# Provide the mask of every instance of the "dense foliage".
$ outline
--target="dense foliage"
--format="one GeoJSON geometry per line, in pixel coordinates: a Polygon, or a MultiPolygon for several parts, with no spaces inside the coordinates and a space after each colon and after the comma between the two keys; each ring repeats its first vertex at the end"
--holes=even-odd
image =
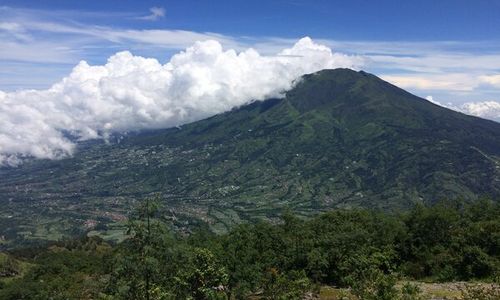
{"type": "MultiPolygon", "coordinates": [[[[320,284],[351,287],[351,293],[362,299],[418,299],[418,289],[409,284],[397,289],[394,283],[401,278],[440,281],[467,280],[498,281],[500,274],[500,204],[487,200],[466,204],[455,201],[445,201],[432,206],[417,205],[409,212],[402,214],[389,214],[366,210],[337,210],[322,214],[312,219],[305,220],[285,211],[280,224],[261,223],[239,225],[225,235],[215,235],[207,230],[201,230],[189,236],[176,235],[169,231],[157,207],[157,201],[149,200],[143,203],[129,221],[129,239],[112,247],[97,237],[56,243],[46,249],[22,250],[9,253],[10,262],[4,262],[0,267],[7,270],[15,269],[16,262],[25,261],[33,264],[26,273],[4,282],[0,290],[0,299],[239,299],[254,295],[269,299],[300,299],[307,293],[314,294],[320,284]]],[[[470,288],[468,294],[483,292],[470,288]]]]}

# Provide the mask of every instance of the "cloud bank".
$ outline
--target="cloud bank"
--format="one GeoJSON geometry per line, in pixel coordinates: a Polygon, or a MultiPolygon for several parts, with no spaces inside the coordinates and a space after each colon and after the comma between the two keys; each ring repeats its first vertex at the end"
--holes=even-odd
{"type": "Polygon", "coordinates": [[[494,120],[500,123],[500,103],[495,101],[485,101],[481,102],[469,102],[464,104],[459,107],[459,111],[461,111],[465,113],[483,118],[494,120]]]}
{"type": "Polygon", "coordinates": [[[426,96],[425,99],[437,105],[441,106],[470,115],[492,120],[500,122],[500,102],[494,101],[467,102],[457,106],[451,103],[442,103],[438,101],[434,100],[433,96],[426,96]]]}
{"type": "Polygon", "coordinates": [[[327,68],[345,67],[350,68],[360,67],[364,61],[362,57],[333,53],[330,48],[316,43],[307,37],[299,40],[293,47],[282,50],[274,56],[264,56],[251,48],[238,53],[234,50],[224,50],[219,42],[212,40],[200,42],[173,56],[165,65],[155,59],[136,56],[126,51],[117,53],[109,58],[105,65],[92,66],[82,60],[68,76],[46,90],[24,90],[6,93],[0,91],[0,165],[17,165],[26,157],[57,159],[72,155],[76,146],[63,134],[67,131],[81,140],[106,137],[111,133],[135,130],[171,127],[202,119],[252,101],[281,96],[284,91],[291,88],[294,80],[304,74],[327,68]]]}

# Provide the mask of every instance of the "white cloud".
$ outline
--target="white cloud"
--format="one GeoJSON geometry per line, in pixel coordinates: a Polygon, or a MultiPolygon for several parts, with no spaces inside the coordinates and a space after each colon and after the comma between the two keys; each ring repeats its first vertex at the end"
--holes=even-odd
{"type": "Polygon", "coordinates": [[[408,88],[424,90],[434,90],[457,91],[473,91],[479,84],[479,78],[473,75],[458,73],[440,74],[424,73],[418,74],[406,74],[384,75],[379,76],[383,79],[403,88],[408,89],[408,88]]]}
{"type": "Polygon", "coordinates": [[[251,48],[239,53],[234,50],[224,50],[219,42],[211,40],[199,42],[172,57],[168,63],[162,64],[155,59],[135,56],[128,52],[120,52],[110,57],[105,65],[90,66],[86,61],[80,62],[67,77],[46,90],[24,90],[10,93],[0,92],[0,164],[17,164],[20,158],[28,156],[53,159],[72,155],[75,146],[61,132],[67,130],[81,139],[102,138],[112,132],[170,127],[198,120],[256,100],[279,96],[292,86],[292,82],[301,75],[327,68],[345,67],[354,68],[363,64],[363,58],[331,52],[330,48],[314,43],[310,38],[303,38],[292,47],[281,51],[274,56],[263,56],[251,48]]]}
{"type": "Polygon", "coordinates": [[[495,120],[500,122],[500,102],[492,101],[484,101],[482,102],[469,102],[464,104],[459,107],[459,110],[465,113],[483,118],[495,120]]]}
{"type": "Polygon", "coordinates": [[[159,7],[151,8],[152,14],[145,17],[121,13],[102,14],[90,12],[58,11],[34,10],[4,7],[0,7],[0,61],[18,61],[38,63],[75,63],[84,58],[88,58],[97,56],[102,60],[102,53],[110,54],[109,48],[131,49],[145,48],[157,55],[163,54],[166,49],[184,49],[197,41],[210,40],[217,40],[225,46],[241,50],[248,48],[248,44],[239,43],[236,38],[217,33],[188,31],[188,30],[125,28],[109,26],[102,26],[88,22],[87,18],[94,20],[106,20],[107,25],[111,19],[136,18],[160,18],[164,13],[164,9],[159,7]],[[72,20],[68,23],[68,18],[72,20]]]}
{"type": "Polygon", "coordinates": [[[425,99],[437,105],[444,107],[470,115],[471,115],[500,122],[500,102],[494,101],[489,101],[467,102],[460,105],[456,105],[452,103],[442,103],[438,101],[434,100],[434,96],[426,96],[425,99]]]}
{"type": "Polygon", "coordinates": [[[137,18],[138,19],[152,21],[154,21],[164,17],[165,15],[165,9],[161,7],[151,7],[150,10],[151,14],[146,16],[137,18]]]}
{"type": "Polygon", "coordinates": [[[0,22],[0,36],[4,34],[8,34],[19,40],[29,40],[30,38],[26,33],[26,31],[23,26],[18,23],[14,22],[0,22]]]}
{"type": "MultiPolygon", "coordinates": [[[[196,41],[217,40],[226,48],[242,51],[250,47],[256,49],[262,54],[274,54],[286,47],[290,47],[296,40],[269,36],[233,36],[210,32],[200,32],[154,27],[142,28],[136,22],[137,28],[114,26],[126,19],[145,18],[140,12],[107,12],[42,10],[0,7],[0,88],[11,90],[20,87],[31,87],[48,86],[47,81],[54,82],[65,75],[70,66],[82,59],[101,64],[103,59],[120,50],[130,50],[143,56],[160,58],[191,45],[196,41]],[[5,74],[5,63],[24,62],[33,68],[32,74],[42,68],[46,68],[46,75],[35,78],[26,75],[25,68],[5,74]],[[53,70],[59,70],[58,75],[53,70]]],[[[458,103],[468,102],[472,96],[476,99],[497,99],[500,95],[500,81],[498,73],[500,69],[500,56],[498,52],[500,41],[423,41],[419,42],[397,41],[344,41],[325,39],[319,42],[344,53],[357,53],[366,58],[365,70],[378,75],[417,94],[433,93],[441,99],[458,103]]],[[[146,18],[159,18],[165,12],[158,6],[146,18]]]]}
{"type": "Polygon", "coordinates": [[[500,74],[496,75],[488,75],[480,76],[479,78],[481,82],[492,86],[499,87],[500,87],[500,74]]]}

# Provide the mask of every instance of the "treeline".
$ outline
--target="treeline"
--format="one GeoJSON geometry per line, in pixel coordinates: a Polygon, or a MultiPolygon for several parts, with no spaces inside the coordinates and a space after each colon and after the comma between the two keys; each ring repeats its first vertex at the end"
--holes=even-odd
{"type": "Polygon", "coordinates": [[[408,284],[396,290],[395,281],[402,279],[435,281],[476,280],[498,282],[500,275],[500,205],[490,200],[482,200],[469,204],[453,201],[444,201],[432,206],[417,205],[407,213],[391,214],[365,210],[335,210],[306,221],[288,212],[283,213],[282,224],[274,225],[269,223],[245,224],[236,227],[227,234],[215,235],[204,229],[185,237],[172,233],[162,218],[156,201],[146,200],[130,218],[128,229],[129,239],[113,247],[98,238],[88,238],[60,242],[45,249],[17,251],[10,254],[9,269],[15,270],[15,261],[31,264],[24,274],[0,284],[0,299],[245,299],[252,295],[267,299],[300,299],[308,294],[312,297],[320,285],[331,285],[350,288],[352,294],[361,299],[418,299],[418,288],[408,284]]]}

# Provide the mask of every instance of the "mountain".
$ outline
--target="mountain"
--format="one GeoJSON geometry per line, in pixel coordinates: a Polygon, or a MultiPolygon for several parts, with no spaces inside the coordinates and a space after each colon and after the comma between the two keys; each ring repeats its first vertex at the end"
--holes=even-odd
{"type": "Polygon", "coordinates": [[[235,223],[275,218],[286,206],[305,216],[338,207],[364,207],[387,210],[402,210],[418,202],[431,203],[444,198],[457,198],[472,201],[483,195],[499,199],[500,193],[500,124],[456,112],[433,104],[386,82],[371,74],[344,69],[334,69],[303,76],[284,98],[258,101],[222,114],[181,127],[130,134],[110,144],[99,141],[83,142],[74,157],[56,161],[32,160],[16,168],[0,168],[0,233],[5,244],[60,238],[63,234],[91,233],[112,239],[121,237],[120,224],[135,201],[160,191],[167,210],[165,214],[179,230],[186,230],[206,221],[215,232],[223,232],[235,223]]]}

